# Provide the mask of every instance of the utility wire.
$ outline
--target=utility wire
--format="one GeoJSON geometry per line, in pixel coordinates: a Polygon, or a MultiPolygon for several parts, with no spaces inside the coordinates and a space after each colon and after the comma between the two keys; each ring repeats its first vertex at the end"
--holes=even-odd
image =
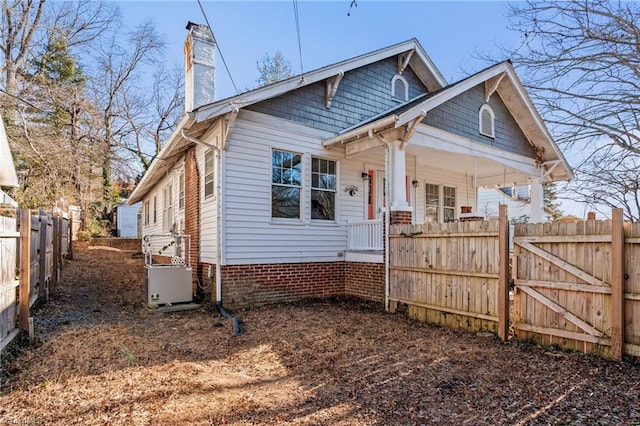
{"type": "Polygon", "coordinates": [[[209,22],[208,18],[202,5],[201,0],[196,0],[200,8],[206,23],[210,30],[215,44],[224,65],[227,73],[234,88],[237,94],[239,94],[239,91],[234,81],[228,66],[221,49],[219,44],[216,40],[212,27],[209,22]]]}
{"type": "Polygon", "coordinates": [[[299,19],[298,4],[297,0],[293,0],[293,4],[295,20],[296,24],[297,36],[299,51],[299,52],[301,75],[305,73],[304,72],[302,54],[301,40],[300,31],[299,19]]]}

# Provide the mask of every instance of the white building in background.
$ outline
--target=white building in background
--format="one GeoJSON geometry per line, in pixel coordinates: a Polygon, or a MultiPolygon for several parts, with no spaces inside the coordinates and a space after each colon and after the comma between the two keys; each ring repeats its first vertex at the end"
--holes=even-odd
{"type": "MultiPolygon", "coordinates": [[[[498,209],[500,204],[506,204],[508,207],[509,220],[517,222],[529,222],[532,216],[531,189],[530,185],[521,185],[516,186],[497,188],[478,188],[478,213],[482,215],[487,219],[498,218],[498,209]]],[[[543,209],[542,216],[542,222],[549,221],[549,215],[547,211],[543,209]]]]}

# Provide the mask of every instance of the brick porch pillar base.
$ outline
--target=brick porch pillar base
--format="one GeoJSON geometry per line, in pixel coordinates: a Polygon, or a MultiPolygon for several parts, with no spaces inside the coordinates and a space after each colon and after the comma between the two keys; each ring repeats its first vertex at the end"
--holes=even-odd
{"type": "Polygon", "coordinates": [[[412,225],[412,216],[413,212],[412,209],[393,210],[393,207],[390,213],[390,225],[412,225]]]}

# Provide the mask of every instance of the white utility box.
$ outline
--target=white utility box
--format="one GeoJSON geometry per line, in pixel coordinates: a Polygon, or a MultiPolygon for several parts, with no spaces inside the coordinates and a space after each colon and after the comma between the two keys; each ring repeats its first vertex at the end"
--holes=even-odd
{"type": "Polygon", "coordinates": [[[161,235],[148,235],[143,238],[143,251],[145,255],[145,262],[143,288],[143,298],[148,305],[153,306],[192,302],[192,271],[189,252],[190,244],[189,236],[181,234],[165,234],[161,235]]]}
{"type": "Polygon", "coordinates": [[[192,302],[192,268],[183,266],[171,265],[153,265],[144,267],[144,279],[143,296],[147,305],[162,305],[188,302],[192,302]]]}

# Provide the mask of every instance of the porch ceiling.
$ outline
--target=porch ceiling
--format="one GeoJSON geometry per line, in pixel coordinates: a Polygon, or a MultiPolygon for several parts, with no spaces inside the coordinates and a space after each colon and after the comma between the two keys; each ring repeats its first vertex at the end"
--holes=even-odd
{"type": "Polygon", "coordinates": [[[476,186],[493,187],[507,187],[514,184],[519,185],[528,183],[530,176],[525,173],[506,166],[498,162],[487,159],[475,157],[467,154],[447,152],[431,148],[421,147],[409,144],[406,148],[407,155],[414,155],[417,159],[417,164],[418,168],[431,168],[449,171],[456,174],[468,176],[471,178],[475,176],[475,182],[476,186]]]}

